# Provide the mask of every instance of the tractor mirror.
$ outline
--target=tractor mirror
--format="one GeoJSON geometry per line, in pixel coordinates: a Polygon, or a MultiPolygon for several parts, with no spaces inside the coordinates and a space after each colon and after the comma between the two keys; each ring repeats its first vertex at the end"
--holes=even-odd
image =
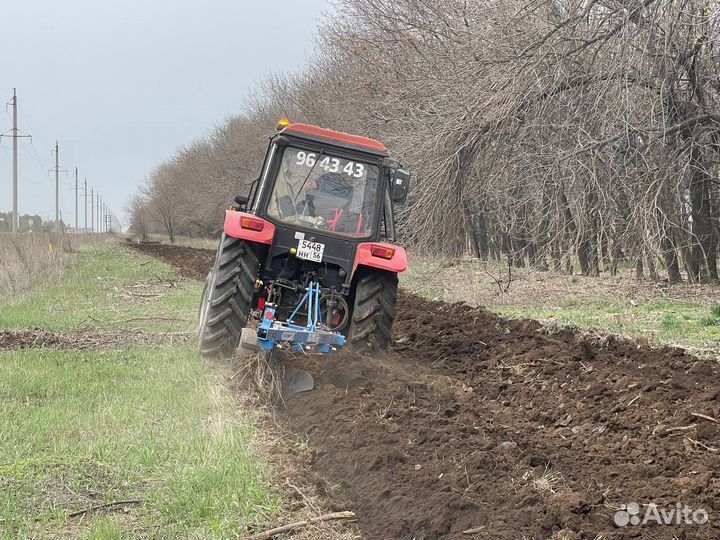
{"type": "Polygon", "coordinates": [[[245,211],[246,209],[247,204],[248,200],[248,197],[240,195],[236,195],[234,199],[234,203],[237,208],[241,211],[245,211]]]}
{"type": "Polygon", "coordinates": [[[391,192],[391,196],[393,203],[402,205],[406,202],[408,195],[410,183],[410,175],[409,171],[402,169],[397,169],[392,179],[391,192]]]}

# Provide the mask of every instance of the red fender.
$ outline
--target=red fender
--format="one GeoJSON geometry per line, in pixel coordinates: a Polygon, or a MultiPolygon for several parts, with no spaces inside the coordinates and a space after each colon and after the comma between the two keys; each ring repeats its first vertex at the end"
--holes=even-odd
{"type": "Polygon", "coordinates": [[[353,276],[358,266],[366,266],[398,273],[405,271],[408,267],[408,261],[405,249],[399,246],[386,243],[376,242],[360,243],[357,248],[356,255],[353,267],[353,276]],[[392,256],[389,258],[378,256],[372,254],[373,248],[379,249],[392,250],[392,256]]]}
{"type": "Polygon", "coordinates": [[[275,233],[275,226],[270,222],[252,214],[227,209],[224,224],[224,231],[228,236],[264,244],[272,244],[275,233]]]}

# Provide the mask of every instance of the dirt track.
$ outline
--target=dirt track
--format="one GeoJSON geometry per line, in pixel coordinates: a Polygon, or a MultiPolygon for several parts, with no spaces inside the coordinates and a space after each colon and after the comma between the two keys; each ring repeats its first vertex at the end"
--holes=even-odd
{"type": "MultiPolygon", "coordinates": [[[[289,427],[307,436],[315,470],[341,489],[330,496],[342,498],[358,513],[360,529],[369,537],[557,538],[634,537],[717,538],[720,534],[720,515],[715,508],[720,492],[720,385],[717,364],[697,360],[678,349],[651,350],[616,338],[588,339],[568,330],[548,335],[537,321],[506,320],[480,309],[424,300],[406,293],[400,297],[393,350],[382,357],[361,357],[345,351],[322,359],[307,359],[303,364],[315,374],[318,389],[292,398],[283,413],[289,427]],[[709,512],[709,524],[678,524],[672,515],[673,525],[615,527],[612,518],[622,503],[656,504],[666,513],[677,503],[709,512]]],[[[165,246],[145,250],[198,275],[212,263],[212,251],[184,249],[178,256],[165,246]]]]}
{"type": "MultiPolygon", "coordinates": [[[[168,343],[168,333],[156,333],[136,331],[95,332],[91,331],[78,331],[60,332],[36,328],[34,329],[0,330],[0,350],[31,348],[52,348],[69,350],[100,349],[131,345],[153,346],[168,343]]],[[[190,340],[190,335],[174,333],[170,338],[176,342],[184,342],[190,340]]]]}

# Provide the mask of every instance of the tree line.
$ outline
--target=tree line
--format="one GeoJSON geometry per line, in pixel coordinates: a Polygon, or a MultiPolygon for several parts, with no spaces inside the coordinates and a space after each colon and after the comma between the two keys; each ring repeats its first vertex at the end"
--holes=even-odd
{"type": "Polygon", "coordinates": [[[400,211],[400,239],[417,252],[507,260],[511,264],[590,274],[616,270],[620,262],[634,263],[639,274],[666,278],[671,282],[716,280],[720,227],[720,51],[719,4],[703,0],[339,0],[334,14],[318,27],[318,49],[313,60],[296,73],[268,77],[240,111],[207,137],[192,142],[158,166],[129,204],[133,229],[140,235],[159,229],[170,235],[215,235],[221,226],[223,209],[258,176],[268,138],[280,116],[380,139],[414,176],[409,204],[400,211]]]}
{"type": "MultiPolygon", "coordinates": [[[[20,232],[54,232],[55,228],[55,221],[43,221],[42,217],[38,215],[23,214],[18,216],[18,225],[17,230],[20,232]]],[[[0,232],[12,232],[12,212],[0,212],[0,232]]],[[[65,223],[61,219],[60,227],[62,231],[66,227],[65,223]]]]}

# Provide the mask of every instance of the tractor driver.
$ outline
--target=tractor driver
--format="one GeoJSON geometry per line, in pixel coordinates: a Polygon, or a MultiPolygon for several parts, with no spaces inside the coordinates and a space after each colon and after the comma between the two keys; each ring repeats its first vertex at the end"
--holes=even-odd
{"type": "Polygon", "coordinates": [[[291,161],[284,159],[276,180],[273,193],[268,208],[269,215],[279,218],[287,222],[303,223],[318,228],[324,223],[322,217],[317,215],[313,201],[313,196],[310,188],[316,189],[315,182],[308,178],[304,171],[294,166],[291,161]]]}
{"type": "Polygon", "coordinates": [[[337,172],[326,172],[320,176],[308,190],[309,205],[324,219],[325,228],[334,232],[356,234],[367,232],[368,216],[364,209],[365,203],[365,184],[349,175],[337,172]]]}

